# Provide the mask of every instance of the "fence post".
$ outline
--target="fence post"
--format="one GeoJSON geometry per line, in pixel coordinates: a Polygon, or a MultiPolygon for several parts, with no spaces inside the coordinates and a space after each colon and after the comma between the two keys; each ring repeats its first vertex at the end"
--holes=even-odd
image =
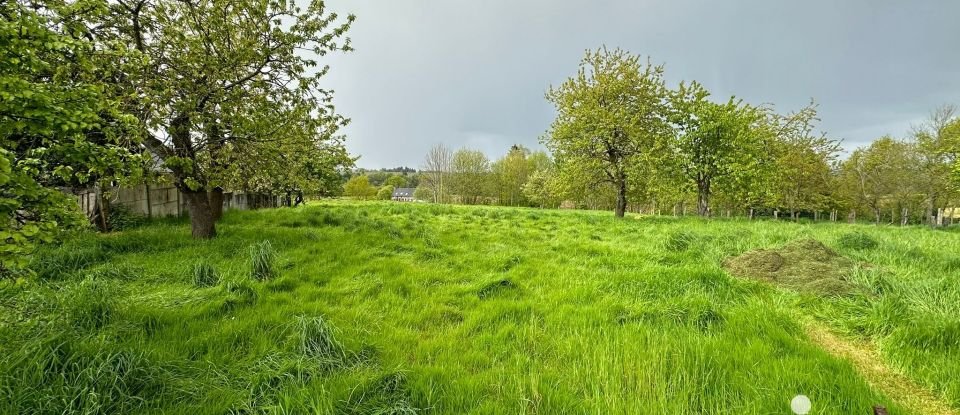
{"type": "Polygon", "coordinates": [[[145,183],[144,186],[145,186],[146,198],[147,210],[147,214],[148,218],[152,218],[152,205],[150,193],[150,187],[148,183],[145,183]]]}

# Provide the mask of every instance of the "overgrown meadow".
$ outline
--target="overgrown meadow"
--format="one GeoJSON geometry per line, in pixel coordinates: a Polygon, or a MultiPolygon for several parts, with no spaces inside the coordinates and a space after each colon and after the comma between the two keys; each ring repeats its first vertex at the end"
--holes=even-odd
{"type": "Polygon", "coordinates": [[[245,413],[590,413],[749,414],[790,413],[790,399],[799,394],[810,396],[815,414],[869,413],[874,404],[897,414],[922,412],[902,396],[893,396],[846,359],[832,355],[808,336],[808,327],[822,327],[847,340],[879,350],[880,361],[957,410],[960,399],[960,231],[839,224],[655,217],[612,218],[611,213],[393,203],[319,202],[306,207],[226,213],[215,240],[193,241],[187,222],[161,221],[109,235],[79,234],[34,256],[35,279],[0,285],[0,413],[159,413],[202,414],[245,413]],[[729,258],[755,249],[779,247],[811,237],[850,260],[853,268],[842,277],[854,289],[831,293],[805,291],[732,275],[723,266],[729,258]]]}

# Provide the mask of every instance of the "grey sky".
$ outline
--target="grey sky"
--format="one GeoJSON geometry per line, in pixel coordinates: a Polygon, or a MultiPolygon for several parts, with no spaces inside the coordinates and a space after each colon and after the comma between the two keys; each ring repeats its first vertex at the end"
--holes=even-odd
{"type": "Polygon", "coordinates": [[[360,157],[361,167],[419,166],[429,147],[437,143],[482,150],[492,158],[500,157],[514,143],[534,148],[553,117],[553,108],[543,97],[545,89],[573,74],[586,48],[620,47],[666,65],[667,81],[698,80],[720,100],[734,94],[752,103],[771,103],[782,113],[800,108],[813,98],[820,104],[821,127],[850,150],[885,134],[902,136],[934,107],[944,103],[960,103],[960,1],[692,1],[547,1],[329,0],[327,6],[341,14],[354,13],[358,18],[350,33],[356,52],[329,58],[332,69],[325,83],[336,91],[335,105],[354,122],[346,129],[348,150],[360,157]]]}

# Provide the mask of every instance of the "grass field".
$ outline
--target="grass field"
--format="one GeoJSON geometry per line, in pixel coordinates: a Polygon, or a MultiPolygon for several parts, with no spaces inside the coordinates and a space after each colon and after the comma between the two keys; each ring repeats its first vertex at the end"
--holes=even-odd
{"type": "Polygon", "coordinates": [[[37,279],[0,287],[0,413],[169,413],[192,414],[255,413],[616,413],[790,414],[789,400],[800,393],[810,397],[815,414],[869,414],[873,405],[884,405],[894,414],[958,410],[960,401],[960,232],[911,227],[647,217],[615,220],[611,213],[419,204],[323,202],[300,208],[227,213],[214,241],[193,241],[187,223],[167,221],[109,235],[82,234],[36,255],[37,279]],[[850,260],[850,271],[843,273],[843,291],[797,290],[731,274],[722,265],[731,257],[761,248],[777,248],[812,237],[850,260]],[[843,357],[812,333],[829,333],[860,358],[843,357]],[[878,365],[880,372],[862,369],[864,362],[878,365]],[[924,393],[936,402],[922,404],[924,393]]]}

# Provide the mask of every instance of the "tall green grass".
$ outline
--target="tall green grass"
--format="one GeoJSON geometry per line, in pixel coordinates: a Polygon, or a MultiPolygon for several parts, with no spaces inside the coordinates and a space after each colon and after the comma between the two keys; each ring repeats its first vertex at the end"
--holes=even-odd
{"type": "Polygon", "coordinates": [[[915,227],[901,228],[838,224],[648,217],[615,220],[610,213],[422,204],[325,202],[301,208],[226,213],[216,240],[193,241],[186,223],[155,223],[108,235],[80,235],[59,247],[47,247],[35,260],[38,278],[0,288],[0,413],[711,413],[790,413],[789,402],[797,393],[811,396],[815,413],[869,413],[872,404],[886,405],[894,413],[910,413],[895,399],[871,387],[849,363],[825,352],[806,337],[801,320],[811,316],[848,336],[871,342],[882,350],[884,360],[960,409],[960,330],[960,281],[948,276],[960,269],[960,254],[943,247],[960,245],[960,233],[915,227]],[[823,297],[733,277],[721,267],[726,258],[759,248],[780,247],[804,237],[818,240],[858,263],[846,281],[860,288],[844,295],[823,297]]]}

